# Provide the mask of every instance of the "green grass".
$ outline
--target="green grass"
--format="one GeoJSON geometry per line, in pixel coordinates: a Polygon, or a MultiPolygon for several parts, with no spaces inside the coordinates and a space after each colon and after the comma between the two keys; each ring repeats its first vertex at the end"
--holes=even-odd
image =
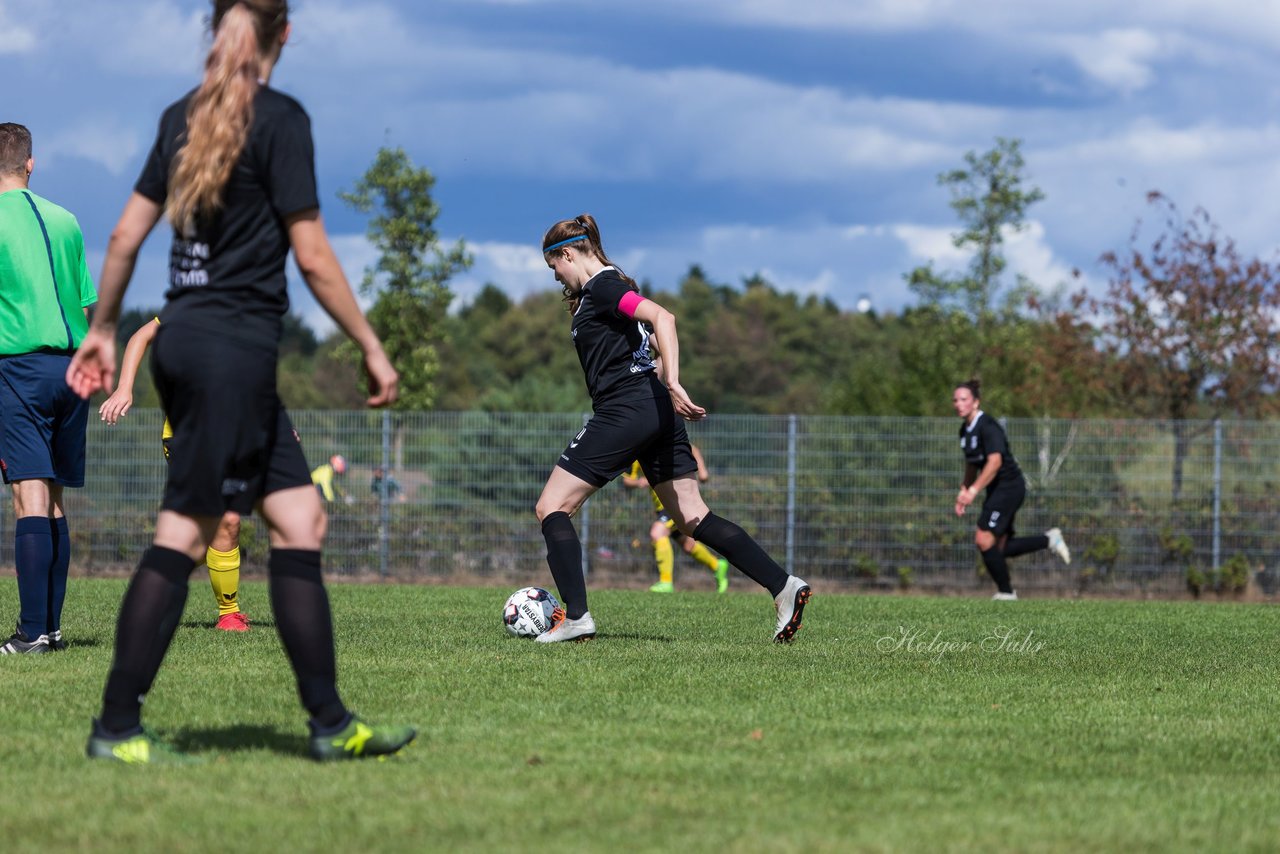
{"type": "MultiPolygon", "coordinates": [[[[763,593],[653,595],[631,591],[595,591],[591,604],[602,634],[592,643],[545,646],[508,638],[498,624],[505,589],[336,585],[330,588],[338,631],[340,686],[350,705],[371,720],[416,723],[422,735],[405,754],[383,762],[316,765],[305,758],[305,722],[267,610],[265,586],[249,583],[242,594],[256,629],[245,636],[214,632],[208,588],[195,582],[187,616],[145,709],[147,723],[178,746],[209,761],[196,767],[142,768],[89,762],[81,755],[110,661],[121,581],[76,579],[63,622],[72,648],[60,655],[0,658],[0,763],[10,784],[0,814],[0,839],[12,850],[199,851],[228,849],[319,851],[553,850],[590,851],[1274,850],[1280,835],[1280,744],[1276,610],[1262,605],[1050,600],[1004,603],[956,598],[817,596],[794,646],[771,645],[772,607],[763,593]]],[[[16,614],[16,585],[0,581],[0,614],[16,614]]]]}

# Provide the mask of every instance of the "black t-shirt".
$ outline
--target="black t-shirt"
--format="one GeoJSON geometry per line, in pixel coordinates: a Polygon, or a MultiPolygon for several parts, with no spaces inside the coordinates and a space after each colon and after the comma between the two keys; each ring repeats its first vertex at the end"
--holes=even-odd
{"type": "MultiPolygon", "coordinates": [[[[255,96],[252,122],[244,148],[222,193],[222,206],[211,215],[200,215],[192,235],[174,233],[170,259],[170,285],[162,321],[166,324],[195,324],[253,335],[278,334],[282,317],[288,310],[285,265],[290,246],[284,218],[292,214],[319,207],[309,118],[297,100],[263,86],[255,96]]],[[[173,158],[185,140],[187,110],[194,91],[165,110],[154,145],[135,186],[136,192],[164,206],[173,158]]]]}
{"type": "Polygon", "coordinates": [[[1022,474],[1009,446],[1005,431],[997,421],[984,413],[979,412],[976,422],[972,426],[962,425],[959,433],[961,446],[966,463],[974,466],[980,471],[984,466],[989,455],[993,453],[999,453],[1003,459],[995,477],[988,486],[989,490],[1021,482],[1022,474]]]}
{"type": "Polygon", "coordinates": [[[649,341],[649,331],[641,321],[628,317],[619,311],[619,301],[632,289],[614,268],[607,267],[593,277],[584,285],[579,306],[573,317],[572,335],[594,408],[613,401],[664,396],[668,393],[657,376],[649,341]]]}

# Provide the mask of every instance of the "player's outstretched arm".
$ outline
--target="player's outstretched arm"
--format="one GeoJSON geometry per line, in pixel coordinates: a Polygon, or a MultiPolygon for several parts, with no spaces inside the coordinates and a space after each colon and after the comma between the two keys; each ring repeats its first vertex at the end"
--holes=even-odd
{"type": "Polygon", "coordinates": [[[287,219],[289,237],[299,269],[316,299],[329,315],[362,351],[371,394],[366,402],[371,408],[393,404],[398,395],[398,374],[387,357],[379,339],[363,314],[330,244],[318,208],[296,213],[287,219]]]}
{"type": "Polygon", "coordinates": [[[146,350],[154,339],[159,327],[158,320],[153,319],[138,329],[127,343],[122,360],[120,378],[115,391],[101,406],[99,412],[102,421],[112,425],[127,414],[133,403],[133,391],[137,373],[146,350]]]}
{"type": "Polygon", "coordinates": [[[115,373],[115,331],[124,294],[132,275],[141,245],[159,220],[163,210],[160,205],[135,191],[130,197],[109,239],[103,271],[99,280],[99,297],[90,329],[71,361],[66,376],[68,384],[76,394],[86,399],[96,391],[111,388],[115,373]]]}

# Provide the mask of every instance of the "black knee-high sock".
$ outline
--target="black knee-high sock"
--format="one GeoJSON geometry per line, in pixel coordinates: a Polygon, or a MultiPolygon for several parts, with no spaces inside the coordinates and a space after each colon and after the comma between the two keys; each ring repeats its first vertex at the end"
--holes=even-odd
{"type": "Polygon", "coordinates": [[[343,722],[348,714],[336,688],[336,662],[332,620],[329,602],[322,580],[320,551],[292,549],[272,549],[268,558],[270,601],[278,633],[294,671],[302,704],[311,716],[313,726],[322,729],[331,728],[343,722]]]}
{"type": "Polygon", "coordinates": [[[189,576],[197,563],[183,553],[154,545],[143,556],[122,602],[118,617],[114,660],[106,683],[100,726],[110,733],[123,733],[139,727],[142,699],[151,687],[185,608],[189,576]]]}
{"type": "Polygon", "coordinates": [[[575,529],[567,513],[557,511],[546,516],[542,523],[542,531],[547,547],[547,561],[561,599],[564,603],[566,615],[569,619],[578,619],[588,611],[586,586],[582,563],[581,544],[575,529]]]}
{"type": "Polygon", "coordinates": [[[994,546],[980,554],[989,575],[996,584],[1000,593],[1012,593],[1011,582],[1004,554],[998,547],[994,546]]]}
{"type": "Polygon", "coordinates": [[[1006,558],[1010,558],[1037,551],[1048,549],[1048,537],[1044,534],[1033,536],[1009,539],[1004,546],[1003,553],[1006,558]]]}
{"type": "Polygon", "coordinates": [[[702,542],[722,555],[734,566],[769,591],[775,598],[786,586],[788,575],[763,549],[756,541],[739,526],[712,513],[708,514],[695,529],[692,535],[695,540],[702,542]]]}

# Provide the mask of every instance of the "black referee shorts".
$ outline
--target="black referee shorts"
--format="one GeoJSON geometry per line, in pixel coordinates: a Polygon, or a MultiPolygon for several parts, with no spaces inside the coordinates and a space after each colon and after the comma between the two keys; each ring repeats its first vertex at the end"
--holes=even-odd
{"type": "Polygon", "coordinates": [[[993,490],[989,490],[983,503],[977,525],[978,530],[987,531],[998,537],[1006,535],[1014,536],[1014,522],[1016,514],[1024,501],[1026,492],[1024,482],[1019,478],[1016,482],[1006,485],[1002,484],[993,490]]]}
{"type": "Polygon", "coordinates": [[[312,484],[309,471],[296,433],[276,390],[277,347],[275,340],[260,343],[234,338],[216,331],[164,324],[159,329],[152,350],[152,374],[174,434],[168,442],[171,452],[162,508],[192,516],[222,516],[228,509],[247,516],[265,495],[284,489],[312,484]]]}
{"type": "Polygon", "coordinates": [[[630,467],[633,461],[638,460],[650,484],[659,484],[697,470],[683,420],[675,414],[669,396],[607,403],[596,409],[592,417],[562,453],[556,465],[596,487],[602,487],[630,467]]]}

